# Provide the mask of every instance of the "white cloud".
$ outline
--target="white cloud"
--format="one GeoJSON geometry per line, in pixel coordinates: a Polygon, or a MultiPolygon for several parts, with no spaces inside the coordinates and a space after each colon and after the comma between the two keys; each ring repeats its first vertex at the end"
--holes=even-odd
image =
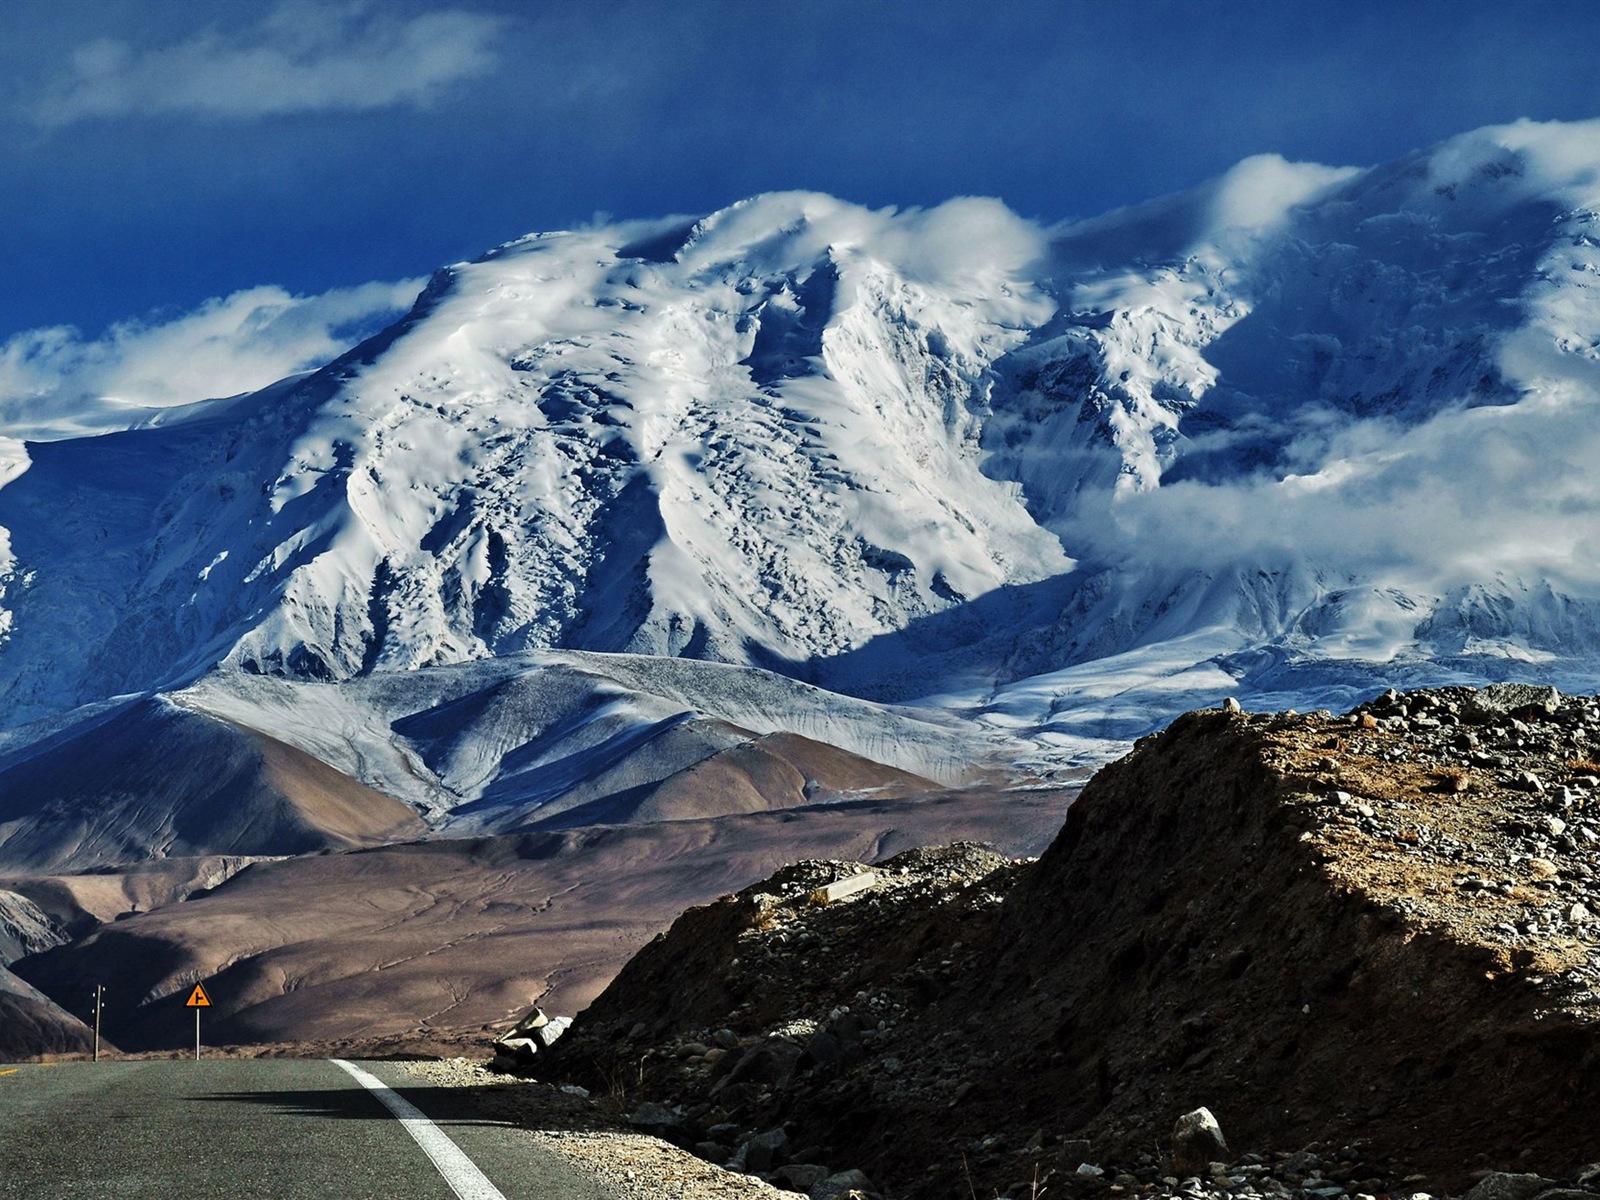
{"type": "Polygon", "coordinates": [[[1295,207],[1309,203],[1332,188],[1358,175],[1360,169],[1332,167],[1314,163],[1291,162],[1275,154],[1261,154],[1243,160],[1210,185],[1209,235],[1215,237],[1227,230],[1239,230],[1259,234],[1266,233],[1285,225],[1295,207]]]}
{"type": "Polygon", "coordinates": [[[1044,229],[1011,211],[1002,201],[979,197],[957,197],[928,210],[915,209],[898,215],[883,239],[883,253],[912,275],[933,280],[958,280],[995,271],[1017,273],[1039,260],[1048,245],[1044,229]]]}
{"type": "Polygon", "coordinates": [[[192,311],[166,321],[124,321],[113,326],[99,339],[85,339],[77,329],[65,326],[24,331],[0,343],[0,435],[41,440],[125,427],[143,418],[145,411],[253,390],[291,374],[320,366],[350,347],[352,339],[374,331],[409,306],[425,281],[416,279],[392,283],[373,283],[308,297],[292,295],[278,286],[263,286],[208,300],[192,311]]]}
{"type": "Polygon", "coordinates": [[[40,125],[57,126],[91,118],[183,112],[228,120],[310,111],[353,111],[429,103],[448,85],[487,73],[497,63],[493,45],[506,26],[504,18],[452,8],[400,18],[384,7],[358,3],[330,5],[289,0],[251,28],[225,33],[212,28],[173,45],[141,49],[106,38],[78,48],[66,73],[31,110],[40,125]]]}
{"type": "Polygon", "coordinates": [[[1048,234],[1041,226],[1014,213],[999,199],[959,196],[930,209],[871,209],[820,193],[792,191],[765,193],[727,207],[704,222],[686,261],[702,264],[712,261],[739,261],[747,266],[761,263],[772,246],[783,258],[817,256],[830,249],[866,248],[912,279],[946,285],[970,283],[984,276],[1017,274],[1040,259],[1048,247],[1048,234]]]}
{"type": "Polygon", "coordinates": [[[1409,430],[1386,421],[1356,421],[1308,451],[1323,461],[1309,472],[1280,479],[1259,475],[1222,483],[1187,481],[1117,497],[1077,521],[1067,540],[1072,549],[1127,566],[1216,571],[1308,563],[1351,580],[1378,582],[1425,594],[1504,575],[1545,580],[1573,594],[1592,594],[1600,585],[1600,492],[1592,467],[1600,458],[1600,435],[1593,418],[1598,397],[1578,393],[1529,395],[1513,406],[1448,410],[1409,430]]]}

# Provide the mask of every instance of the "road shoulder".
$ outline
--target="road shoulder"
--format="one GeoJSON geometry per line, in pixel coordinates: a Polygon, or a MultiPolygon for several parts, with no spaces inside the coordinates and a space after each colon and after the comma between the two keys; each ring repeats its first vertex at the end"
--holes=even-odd
{"type": "Polygon", "coordinates": [[[556,1155],[621,1200],[657,1200],[665,1194],[688,1200],[794,1200],[796,1193],[782,1191],[754,1177],[724,1170],[664,1141],[622,1128],[593,1101],[564,1093],[553,1085],[492,1073],[481,1064],[462,1059],[384,1064],[383,1078],[425,1112],[449,1089],[450,1111],[513,1126],[527,1138],[529,1147],[556,1155]]]}

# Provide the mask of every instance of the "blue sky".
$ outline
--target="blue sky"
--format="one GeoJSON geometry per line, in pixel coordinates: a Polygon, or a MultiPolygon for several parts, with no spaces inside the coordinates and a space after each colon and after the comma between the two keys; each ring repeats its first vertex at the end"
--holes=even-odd
{"type": "Polygon", "coordinates": [[[0,391],[43,387],[55,354],[114,372],[132,343],[180,319],[266,324],[285,340],[332,346],[347,327],[375,319],[415,277],[523,233],[594,218],[709,211],[757,191],[809,187],[875,206],[930,204],[958,194],[997,195],[1023,215],[1057,221],[1188,187],[1259,151],[1338,164],[1373,164],[1469,127],[1517,119],[1600,116],[1600,75],[1593,68],[1600,4],[1581,2],[1220,3],[1207,0],[773,2],[509,3],[492,0],[266,0],[8,0],[0,25],[0,234],[7,279],[0,297],[0,391]]]}

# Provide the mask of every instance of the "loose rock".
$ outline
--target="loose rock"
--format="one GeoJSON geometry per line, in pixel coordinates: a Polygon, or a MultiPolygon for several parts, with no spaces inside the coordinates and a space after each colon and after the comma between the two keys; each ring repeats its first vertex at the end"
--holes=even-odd
{"type": "Polygon", "coordinates": [[[1207,1170],[1209,1163],[1226,1157],[1228,1150],[1220,1125],[1207,1107],[1201,1107],[1179,1117],[1172,1134],[1172,1150],[1173,1170],[1179,1174],[1198,1174],[1207,1170]]]}

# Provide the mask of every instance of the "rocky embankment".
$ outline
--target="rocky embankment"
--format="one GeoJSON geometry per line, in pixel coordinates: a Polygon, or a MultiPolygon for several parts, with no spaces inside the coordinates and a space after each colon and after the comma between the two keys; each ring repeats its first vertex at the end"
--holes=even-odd
{"type": "Polygon", "coordinates": [[[1515,685],[1386,695],[1346,715],[1192,712],[1095,776],[1042,859],[1014,862],[972,845],[910,852],[877,864],[808,862],[684,916],[633,960],[534,1069],[546,1078],[585,1085],[650,1131],[814,1197],[859,1192],[895,1197],[1133,1194],[1333,1197],[1474,1193],[1477,1200],[1575,1200],[1600,1188],[1600,879],[1600,701],[1515,685]],[[1175,1152],[1173,1123],[1203,1105],[1213,1111],[1232,1150],[1175,1152]]]}

